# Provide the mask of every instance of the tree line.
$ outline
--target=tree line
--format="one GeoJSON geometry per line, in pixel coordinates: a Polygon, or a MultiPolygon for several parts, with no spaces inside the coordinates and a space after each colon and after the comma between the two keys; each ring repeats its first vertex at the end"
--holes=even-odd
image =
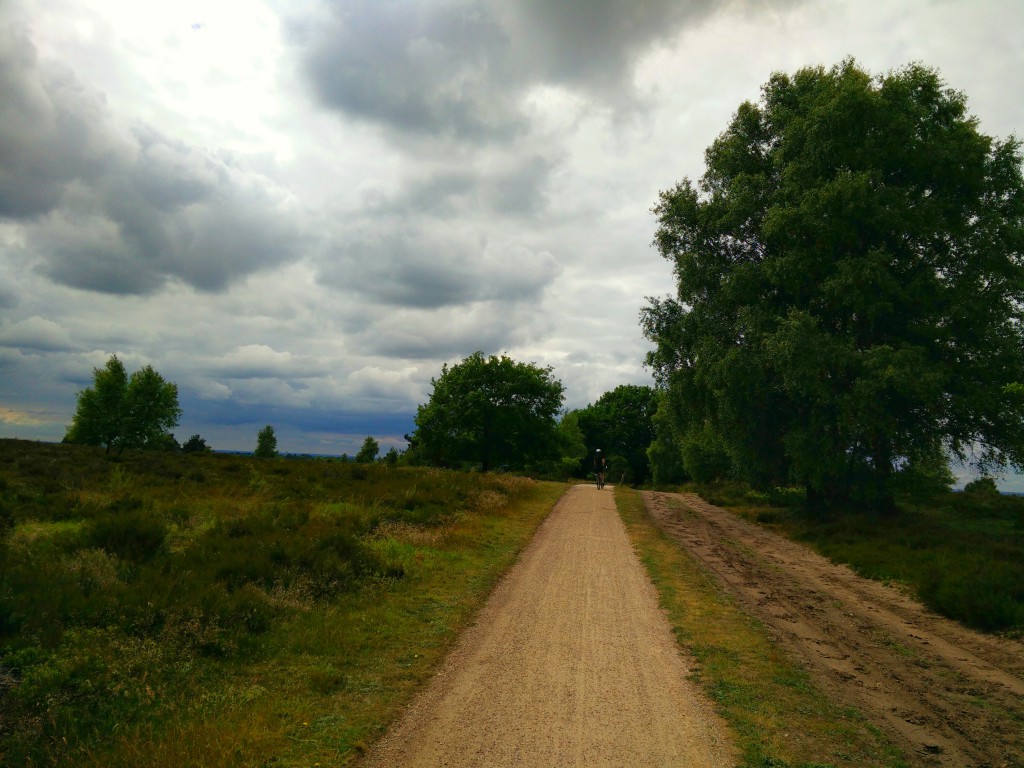
{"type": "MultiPolygon", "coordinates": [[[[825,511],[853,506],[892,511],[900,490],[951,485],[950,459],[972,464],[983,474],[1024,466],[1024,183],[1020,141],[981,134],[962,94],[947,87],[936,70],[917,64],[874,77],[850,59],[829,69],[818,67],[771,75],[757,103],[744,102],[705,154],[706,171],[696,184],[687,178],[661,193],[652,211],[658,223],[653,244],[675,267],[675,296],[648,298],[639,321],[653,348],[646,358],[655,386],[620,385],[583,409],[564,410],[564,387],[550,369],[478,351],[440,371],[427,402],[418,407],[408,449],[392,462],[584,476],[596,447],[612,460],[611,478],[636,483],[737,478],[759,488],[799,485],[810,507],[825,511]]],[[[108,450],[160,447],[180,414],[175,388],[148,367],[129,377],[115,356],[82,394],[66,440],[106,445],[108,450]]],[[[375,461],[380,448],[370,436],[357,458],[375,461]]]]}

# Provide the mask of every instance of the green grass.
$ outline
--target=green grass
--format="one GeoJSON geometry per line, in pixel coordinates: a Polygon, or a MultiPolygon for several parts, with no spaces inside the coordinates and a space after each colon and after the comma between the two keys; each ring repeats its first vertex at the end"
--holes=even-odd
{"type": "Polygon", "coordinates": [[[742,516],[809,545],[828,558],[847,564],[864,577],[905,586],[933,611],[976,629],[1021,637],[1024,632],[1024,506],[1024,498],[983,492],[943,494],[926,499],[901,499],[898,514],[885,516],[864,512],[834,513],[826,517],[810,517],[797,506],[770,507],[768,497],[734,486],[694,489],[710,502],[730,509],[742,516]]]}
{"type": "Polygon", "coordinates": [[[565,488],[511,477],[305,459],[260,460],[236,456],[137,454],[113,463],[92,449],[0,440],[0,508],[9,521],[0,549],[0,764],[26,766],[279,766],[344,765],[374,741],[431,671],[565,488]]]}
{"type": "Polygon", "coordinates": [[[813,685],[807,671],[786,658],[761,623],[744,612],[708,573],[654,526],[645,514],[641,497],[631,489],[617,488],[616,501],[634,546],[651,576],[680,645],[694,657],[696,665],[694,676],[732,729],[742,757],[742,768],[820,768],[824,766],[843,766],[899,768],[906,765],[896,749],[855,710],[834,705],[813,685]]]}

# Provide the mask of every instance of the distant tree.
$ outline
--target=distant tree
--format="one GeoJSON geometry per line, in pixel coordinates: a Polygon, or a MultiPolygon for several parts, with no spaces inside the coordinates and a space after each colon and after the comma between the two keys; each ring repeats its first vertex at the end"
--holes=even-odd
{"type": "Polygon", "coordinates": [[[399,463],[400,455],[399,451],[393,446],[386,452],[383,461],[390,466],[394,466],[399,463]]]}
{"type": "Polygon", "coordinates": [[[259,431],[257,438],[257,444],[254,455],[261,458],[273,458],[278,455],[277,446],[277,440],[272,426],[268,425],[259,431]]]}
{"type": "Polygon", "coordinates": [[[198,434],[194,434],[186,441],[182,444],[181,449],[183,453],[197,453],[208,452],[212,449],[207,444],[206,440],[198,434]]]}
{"type": "Polygon", "coordinates": [[[559,454],[559,474],[565,477],[581,475],[580,468],[588,453],[585,437],[579,424],[580,410],[572,410],[563,414],[558,426],[559,454]]]}
{"type": "Polygon", "coordinates": [[[628,473],[619,468],[616,478],[625,474],[629,482],[640,484],[647,480],[649,473],[647,450],[655,437],[653,417],[657,406],[657,397],[653,387],[636,385],[621,385],[605,393],[594,403],[581,410],[578,419],[588,447],[588,455],[599,447],[611,461],[612,456],[629,465],[628,473]]]}
{"type": "Polygon", "coordinates": [[[1024,465],[1024,403],[1014,388],[1024,367],[1024,186],[1019,142],[981,135],[962,94],[948,89],[935,71],[917,64],[874,78],[850,60],[830,69],[810,68],[770,77],[758,104],[744,103],[705,155],[707,170],[696,188],[688,179],[659,196],[655,245],[674,264],[678,297],[651,301],[641,316],[645,334],[657,345],[647,362],[675,399],[679,434],[708,425],[721,439],[736,472],[757,483],[801,483],[811,506],[821,509],[856,504],[891,510],[898,477],[905,467],[933,464],[937,448],[965,460],[977,449],[981,468],[1024,465]]]}
{"type": "Polygon", "coordinates": [[[998,495],[999,492],[995,481],[992,477],[986,476],[982,476],[966,484],[964,488],[964,492],[969,494],[992,495],[998,495]]]}
{"type": "Polygon", "coordinates": [[[432,380],[433,390],[428,403],[419,406],[415,420],[416,428],[412,441],[420,459],[432,464],[455,466],[465,463],[478,463],[484,471],[499,467],[519,469],[557,457],[559,449],[556,418],[564,399],[564,386],[552,376],[552,369],[515,361],[504,355],[487,357],[477,351],[454,366],[443,365],[440,377],[432,380]]]}
{"type": "Polygon", "coordinates": [[[367,436],[364,441],[360,449],[356,455],[355,460],[358,463],[371,463],[375,461],[379,455],[380,449],[378,441],[371,436],[367,436]]]}
{"type": "Polygon", "coordinates": [[[78,394],[76,412],[64,438],[64,442],[104,446],[107,453],[121,454],[125,449],[146,448],[160,450],[178,447],[169,431],[177,425],[181,413],[176,385],[167,381],[149,365],[129,376],[122,362],[114,354],[102,369],[94,369],[93,386],[83,390],[78,394]]]}

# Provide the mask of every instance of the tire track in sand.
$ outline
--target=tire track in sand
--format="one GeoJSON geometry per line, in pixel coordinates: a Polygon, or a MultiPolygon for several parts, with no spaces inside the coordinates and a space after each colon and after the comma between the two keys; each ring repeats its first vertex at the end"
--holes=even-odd
{"type": "Polygon", "coordinates": [[[364,766],[451,767],[557,766],[561,767],[678,766],[709,768],[735,764],[736,754],[721,720],[688,677],[690,670],[657,603],[656,592],[630,544],[614,505],[613,492],[577,485],[563,496],[515,565],[495,589],[474,625],[464,633],[440,670],[387,735],[368,753],[364,766]]]}

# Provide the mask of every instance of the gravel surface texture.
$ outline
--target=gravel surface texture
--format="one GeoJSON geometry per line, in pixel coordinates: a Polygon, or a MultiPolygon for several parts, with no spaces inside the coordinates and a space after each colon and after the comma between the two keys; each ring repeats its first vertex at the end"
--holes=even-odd
{"type": "Polygon", "coordinates": [[[485,767],[524,766],[571,768],[670,766],[697,768],[735,765],[736,753],[723,723],[688,676],[690,670],[657,603],[656,591],[630,545],[614,504],[612,488],[571,487],[539,529],[534,539],[493,593],[472,627],[464,633],[440,670],[391,731],[368,753],[363,766],[485,767]]]}

